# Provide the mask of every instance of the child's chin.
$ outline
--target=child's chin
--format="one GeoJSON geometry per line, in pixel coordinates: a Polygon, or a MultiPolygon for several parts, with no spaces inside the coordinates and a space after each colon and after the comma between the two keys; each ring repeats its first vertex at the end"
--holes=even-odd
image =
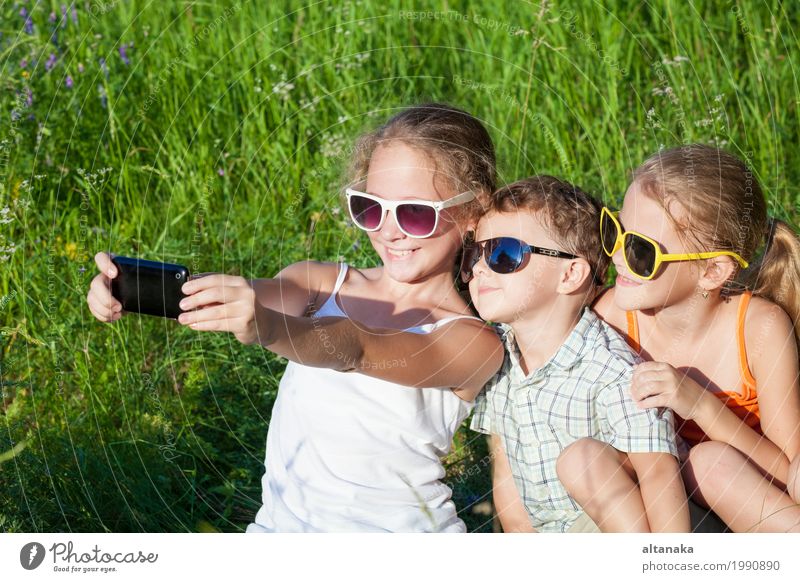
{"type": "Polygon", "coordinates": [[[652,297],[647,297],[647,294],[642,292],[643,286],[638,288],[628,289],[616,288],[614,295],[614,303],[617,308],[624,311],[634,311],[654,308],[658,306],[658,301],[654,301],[652,297]]]}
{"type": "Polygon", "coordinates": [[[476,306],[476,309],[480,317],[486,321],[490,321],[496,323],[506,323],[509,319],[509,315],[501,310],[490,306],[485,305],[483,306],[476,306]]]}

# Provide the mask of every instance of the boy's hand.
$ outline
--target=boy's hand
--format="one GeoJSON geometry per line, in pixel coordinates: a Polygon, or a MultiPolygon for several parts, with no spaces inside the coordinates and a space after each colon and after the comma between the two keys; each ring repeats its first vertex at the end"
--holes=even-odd
{"type": "Polygon", "coordinates": [[[257,305],[255,292],[248,280],[238,276],[222,274],[209,274],[199,278],[194,278],[182,285],[182,291],[188,296],[181,301],[180,306],[185,312],[178,317],[178,322],[199,331],[223,331],[233,333],[240,342],[246,345],[256,343],[258,336],[256,322],[256,313],[257,305]]]}
{"type": "Polygon", "coordinates": [[[119,275],[117,267],[112,263],[110,254],[103,252],[98,252],[94,258],[100,273],[91,281],[87,299],[88,306],[94,317],[102,322],[113,322],[118,320],[127,312],[123,310],[120,302],[111,294],[111,280],[119,275]]]}
{"type": "Polygon", "coordinates": [[[633,399],[640,408],[668,407],[685,420],[692,419],[698,404],[707,391],[685,374],[677,370],[668,363],[651,361],[640,363],[634,367],[630,391],[633,399]]]}

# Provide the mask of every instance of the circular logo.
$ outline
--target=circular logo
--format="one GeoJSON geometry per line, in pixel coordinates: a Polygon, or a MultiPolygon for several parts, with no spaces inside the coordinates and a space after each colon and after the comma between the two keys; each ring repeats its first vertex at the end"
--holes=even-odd
{"type": "Polygon", "coordinates": [[[20,553],[20,562],[23,568],[27,570],[33,570],[40,566],[45,557],[45,547],[41,544],[34,541],[23,546],[20,553]]]}

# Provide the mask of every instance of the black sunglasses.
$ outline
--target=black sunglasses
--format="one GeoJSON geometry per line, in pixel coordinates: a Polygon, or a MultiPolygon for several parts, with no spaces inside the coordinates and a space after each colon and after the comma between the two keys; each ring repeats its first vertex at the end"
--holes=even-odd
{"type": "Polygon", "coordinates": [[[577,259],[576,255],[556,250],[533,246],[512,237],[500,237],[467,243],[464,248],[460,272],[462,281],[467,284],[473,277],[473,269],[481,257],[485,257],[487,265],[492,271],[501,274],[510,274],[523,268],[526,258],[531,254],[537,254],[556,258],[577,259]]]}

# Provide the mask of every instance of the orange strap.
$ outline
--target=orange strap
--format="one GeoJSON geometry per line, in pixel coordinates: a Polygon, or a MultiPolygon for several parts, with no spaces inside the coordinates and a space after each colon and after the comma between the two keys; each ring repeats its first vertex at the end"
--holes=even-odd
{"type": "Polygon", "coordinates": [[[626,314],[628,327],[628,331],[626,339],[631,348],[637,353],[641,351],[639,336],[638,324],[635,311],[627,311],[626,314]]]}
{"type": "MultiPolygon", "coordinates": [[[[756,384],[756,380],[752,375],[748,364],[745,340],[744,326],[747,307],[752,296],[752,291],[747,291],[743,293],[739,303],[738,314],[738,327],[737,331],[739,351],[740,373],[746,388],[754,391],[756,384]]],[[[744,396],[748,397],[747,391],[744,396]]]]}

